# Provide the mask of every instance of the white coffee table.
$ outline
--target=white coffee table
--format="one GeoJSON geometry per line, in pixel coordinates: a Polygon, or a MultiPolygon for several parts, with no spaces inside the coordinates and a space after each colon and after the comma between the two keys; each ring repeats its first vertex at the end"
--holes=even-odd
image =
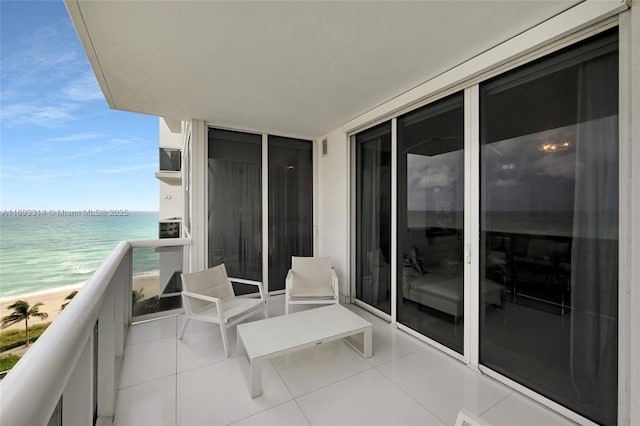
{"type": "Polygon", "coordinates": [[[243,324],[237,325],[237,346],[239,354],[246,353],[250,365],[249,372],[249,386],[251,397],[254,398],[262,394],[261,373],[261,364],[265,360],[317,345],[363,333],[363,347],[361,351],[353,343],[345,339],[348,344],[365,358],[372,357],[372,324],[342,306],[336,304],[243,324]]]}

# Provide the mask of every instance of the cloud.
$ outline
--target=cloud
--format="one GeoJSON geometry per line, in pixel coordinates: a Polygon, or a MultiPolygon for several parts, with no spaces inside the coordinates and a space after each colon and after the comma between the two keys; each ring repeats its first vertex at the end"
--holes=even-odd
{"type": "Polygon", "coordinates": [[[101,173],[110,174],[116,174],[125,173],[133,171],[146,170],[153,170],[157,169],[158,165],[157,163],[145,163],[143,164],[134,165],[102,170],[101,173]]]}
{"type": "Polygon", "coordinates": [[[46,141],[57,142],[72,142],[90,140],[101,138],[105,136],[104,134],[87,132],[85,133],[80,133],[72,134],[64,136],[50,138],[46,141]]]}
{"type": "Polygon", "coordinates": [[[456,181],[456,177],[448,166],[443,165],[428,168],[425,175],[419,179],[416,186],[419,188],[425,188],[448,187],[452,185],[456,181]]]}
{"type": "Polygon", "coordinates": [[[62,91],[62,96],[66,98],[67,100],[81,103],[104,99],[103,93],[101,91],[93,74],[87,73],[78,79],[67,85],[62,91]]]}
{"type": "Polygon", "coordinates": [[[5,106],[3,105],[0,111],[0,115],[4,124],[11,125],[19,125],[28,124],[39,125],[49,127],[55,127],[61,125],[63,121],[75,119],[72,113],[78,106],[72,104],[62,103],[51,105],[32,103],[19,103],[5,106]]]}
{"type": "Polygon", "coordinates": [[[58,127],[62,124],[76,119],[87,103],[103,100],[103,96],[70,23],[65,21],[64,25],[51,25],[37,29],[27,36],[12,41],[7,49],[3,43],[1,76],[2,80],[2,98],[1,113],[3,126],[11,127],[25,125],[34,125],[44,127],[58,127]]]}
{"type": "Polygon", "coordinates": [[[79,66],[83,66],[83,56],[78,42],[72,38],[74,33],[61,31],[57,26],[49,25],[36,30],[28,36],[15,40],[11,49],[3,49],[3,56],[2,73],[3,83],[9,83],[13,87],[24,88],[46,84],[56,80],[61,80],[77,72],[79,66]]]}

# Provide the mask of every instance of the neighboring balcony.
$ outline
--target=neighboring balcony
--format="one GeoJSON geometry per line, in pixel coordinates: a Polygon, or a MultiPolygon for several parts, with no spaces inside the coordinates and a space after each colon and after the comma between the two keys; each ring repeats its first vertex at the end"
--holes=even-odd
{"type": "MultiPolygon", "coordinates": [[[[144,280],[133,274],[138,264],[161,246],[163,254],[173,251],[180,257],[190,240],[174,239],[120,244],[75,298],[0,385],[1,423],[9,425],[202,425],[285,425],[391,425],[453,425],[461,408],[494,425],[523,424],[568,425],[573,423],[499,383],[477,372],[354,305],[347,307],[373,324],[373,356],[365,360],[343,341],[335,341],[274,359],[263,367],[263,395],[250,399],[247,385],[248,361],[233,351],[231,357],[225,358],[218,326],[191,320],[182,341],[176,337],[184,321],[177,295],[151,295],[150,288],[162,287],[161,279],[148,274],[144,280]]],[[[282,315],[284,311],[283,295],[268,297],[268,316],[282,315]]],[[[235,327],[229,333],[231,349],[236,345],[235,327]]],[[[258,313],[247,321],[263,319],[258,313]]]]}
{"type": "Polygon", "coordinates": [[[170,185],[181,185],[182,181],[181,162],[181,150],[172,148],[159,147],[159,171],[155,173],[155,177],[161,181],[170,185]]]}

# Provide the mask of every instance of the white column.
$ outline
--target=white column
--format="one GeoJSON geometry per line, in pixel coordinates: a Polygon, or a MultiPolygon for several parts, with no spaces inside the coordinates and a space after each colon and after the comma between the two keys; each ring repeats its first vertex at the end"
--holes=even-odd
{"type": "Polygon", "coordinates": [[[640,213],[640,172],[637,166],[640,162],[640,83],[637,76],[640,75],[640,10],[637,6],[620,15],[620,63],[620,108],[620,229],[619,312],[618,425],[631,425],[640,424],[640,365],[637,361],[640,357],[640,278],[640,213]]]}
{"type": "Polygon", "coordinates": [[[269,256],[269,223],[268,219],[269,215],[269,207],[268,202],[269,198],[268,187],[268,134],[264,133],[262,135],[262,275],[263,289],[268,293],[270,291],[268,282],[269,270],[268,266],[269,256]]]}
{"type": "Polygon", "coordinates": [[[465,297],[464,312],[465,317],[464,324],[464,358],[466,363],[477,369],[479,364],[479,323],[480,319],[479,302],[479,235],[480,199],[479,195],[480,187],[479,158],[479,87],[475,85],[465,90],[465,100],[464,104],[465,114],[465,184],[464,245],[465,249],[464,256],[465,261],[464,268],[464,293],[465,297]]]}
{"type": "Polygon", "coordinates": [[[391,244],[390,263],[391,275],[390,279],[391,293],[391,325],[396,325],[397,321],[397,277],[398,265],[397,261],[398,257],[398,190],[398,175],[397,125],[397,118],[391,119],[391,231],[391,244]]]}
{"type": "Polygon", "coordinates": [[[208,223],[207,217],[208,213],[207,198],[207,174],[208,166],[207,153],[208,133],[206,123],[201,120],[192,120],[192,148],[191,153],[192,157],[191,166],[191,182],[192,188],[191,199],[192,204],[191,213],[192,217],[191,228],[191,252],[189,264],[189,272],[204,270],[208,265],[207,255],[208,233],[207,225],[208,223]]]}

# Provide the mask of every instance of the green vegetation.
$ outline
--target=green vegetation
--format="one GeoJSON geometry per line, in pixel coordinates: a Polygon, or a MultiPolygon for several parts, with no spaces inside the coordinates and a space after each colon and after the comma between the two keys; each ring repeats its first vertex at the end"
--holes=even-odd
{"type": "Polygon", "coordinates": [[[5,316],[1,319],[3,329],[9,326],[23,321],[25,322],[26,346],[29,346],[30,341],[28,320],[32,317],[37,317],[43,319],[47,319],[48,314],[39,310],[40,306],[43,306],[43,303],[37,303],[32,306],[30,306],[26,300],[17,300],[6,308],[14,311],[10,314],[5,316]]]}
{"type": "Polygon", "coordinates": [[[4,356],[0,356],[0,372],[8,371],[8,370],[12,369],[15,364],[19,361],[20,357],[16,355],[12,354],[9,354],[4,356]]]}
{"type": "MultiPolygon", "coordinates": [[[[7,330],[0,333],[0,352],[4,351],[25,345],[26,341],[26,335],[25,330],[19,329],[10,329],[12,330],[7,330]]],[[[31,342],[35,342],[51,323],[46,323],[33,325],[29,327],[29,333],[31,342]]]]}
{"type": "Polygon", "coordinates": [[[77,294],[79,290],[75,290],[73,291],[65,297],[65,301],[61,306],[61,311],[65,309],[66,307],[77,294]]]}
{"type": "Polygon", "coordinates": [[[132,290],[132,314],[134,317],[157,312],[158,310],[159,298],[155,296],[145,300],[144,295],[142,288],[138,290],[132,290]]]}

